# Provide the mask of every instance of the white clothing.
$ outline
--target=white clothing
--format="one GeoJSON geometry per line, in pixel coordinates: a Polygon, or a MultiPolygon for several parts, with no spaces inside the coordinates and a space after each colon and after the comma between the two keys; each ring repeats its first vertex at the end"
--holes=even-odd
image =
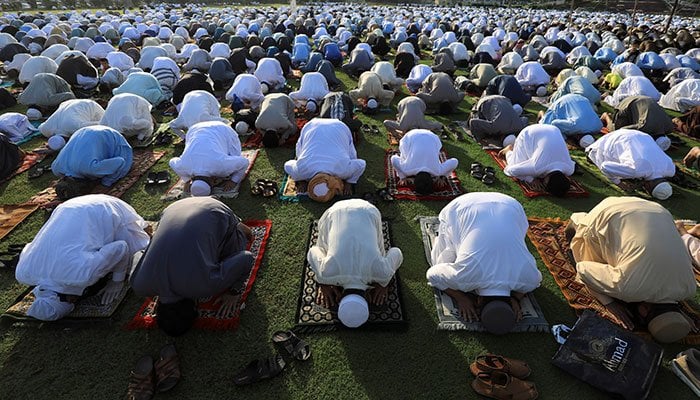
{"type": "Polygon", "coordinates": [[[53,59],[42,56],[34,56],[24,62],[21,68],[18,79],[20,83],[24,84],[26,83],[30,83],[34,76],[40,73],[50,73],[55,74],[58,68],[58,64],[53,59]]]}
{"type": "MultiPolygon", "coordinates": [[[[41,55],[55,60],[57,58],[66,51],[70,51],[70,48],[64,44],[57,43],[52,45],[43,51],[41,55]]],[[[27,54],[25,53],[18,53],[21,54],[27,54]]],[[[6,70],[8,69],[6,66],[6,70]]],[[[26,55],[29,56],[29,54],[26,55]]],[[[14,58],[13,61],[14,63],[14,58]]]]}
{"type": "Polygon", "coordinates": [[[511,74],[515,72],[524,62],[522,58],[518,53],[514,52],[510,52],[505,54],[498,65],[497,70],[504,74],[511,74]]]}
{"type": "Polygon", "coordinates": [[[533,61],[522,63],[516,70],[515,77],[522,87],[529,86],[535,86],[546,85],[550,82],[550,77],[539,62],[533,61]]]}
{"type": "Polygon", "coordinates": [[[700,79],[687,79],[674,86],[665,94],[661,96],[659,103],[662,107],[685,113],[696,106],[700,105],[700,79]]]}
{"type": "Polygon", "coordinates": [[[400,249],[393,247],[386,251],[384,244],[380,211],[368,202],[360,199],[352,199],[337,202],[323,213],[318,224],[318,242],[308,250],[307,259],[318,283],[340,286],[346,289],[354,289],[367,290],[373,282],[386,287],[403,261],[403,257],[400,249]]]}
{"type": "Polygon", "coordinates": [[[636,64],[629,62],[626,62],[613,66],[611,72],[617,74],[623,79],[628,77],[635,76],[644,76],[644,75],[640,68],[636,64]]]}
{"type": "Polygon", "coordinates": [[[651,136],[640,131],[628,129],[620,129],[602,136],[586,149],[588,156],[607,178],[617,184],[623,179],[634,179],[638,178],[649,180],[675,176],[675,166],[671,158],[663,152],[651,136]]]}
{"type": "Polygon", "coordinates": [[[224,122],[228,121],[220,116],[220,105],[216,98],[209,92],[202,90],[196,90],[186,94],[180,106],[178,117],[170,122],[170,128],[177,130],[187,130],[199,122],[212,121],[219,121],[224,122]]]}
{"type": "Polygon", "coordinates": [[[291,92],[289,95],[295,102],[305,103],[309,99],[313,99],[320,103],[321,101],[329,92],[328,84],[324,76],[319,72],[310,72],[303,75],[301,81],[299,90],[291,92]]]}
{"type": "Polygon", "coordinates": [[[132,58],[125,53],[119,51],[115,51],[107,54],[106,58],[108,63],[110,67],[114,67],[119,69],[121,71],[126,71],[134,67],[134,62],[132,58]]]}
{"type": "Polygon", "coordinates": [[[241,155],[241,145],[237,133],[227,124],[220,121],[207,121],[193,125],[187,133],[185,141],[185,148],[181,156],[172,158],[168,164],[183,180],[188,181],[196,176],[217,177],[221,178],[230,176],[232,182],[240,182],[243,178],[250,162],[241,155]]]}
{"type": "Polygon", "coordinates": [[[167,51],[161,47],[155,46],[149,46],[141,48],[140,58],[135,67],[141,68],[143,70],[152,69],[154,60],[158,57],[168,57],[167,51]]]}
{"type": "Polygon", "coordinates": [[[236,77],[232,86],[227,92],[225,98],[232,103],[235,95],[244,102],[248,102],[253,110],[258,110],[264,98],[260,82],[253,74],[241,74],[236,77]]]}
{"type": "Polygon", "coordinates": [[[507,165],[504,169],[505,175],[529,182],[558,170],[568,177],[572,175],[576,166],[572,160],[562,133],[555,125],[535,124],[524,128],[517,137],[513,146],[513,150],[506,154],[507,165]]]}
{"type": "Polygon", "coordinates": [[[25,53],[19,53],[14,55],[12,61],[9,63],[5,63],[4,66],[5,71],[8,72],[12,70],[19,72],[26,61],[33,57],[29,54],[25,53]]]}
{"type": "Polygon", "coordinates": [[[227,43],[214,43],[211,47],[209,53],[212,60],[218,57],[227,58],[230,56],[231,50],[227,43]]]}
{"type": "Polygon", "coordinates": [[[303,127],[296,145],[296,159],[287,161],[284,166],[285,171],[294,181],[305,181],[309,180],[319,173],[324,173],[335,176],[352,184],[356,183],[364,171],[366,166],[365,160],[357,159],[357,154],[353,142],[352,135],[347,125],[336,119],[314,118],[303,127]]]}
{"type": "Polygon", "coordinates": [[[400,154],[391,156],[391,162],[396,171],[399,178],[404,179],[410,176],[416,175],[420,172],[427,172],[434,176],[448,176],[458,167],[458,160],[455,158],[451,158],[442,163],[439,158],[442,145],[439,137],[430,131],[425,129],[413,129],[406,133],[401,139],[399,145],[400,154]]]}
{"type": "Polygon", "coordinates": [[[77,197],[64,202],[55,209],[48,221],[44,224],[35,237],[22,251],[15,273],[18,282],[28,285],[36,285],[40,288],[68,295],[82,295],[84,289],[94,284],[108,273],[113,272],[112,281],[124,281],[131,255],[143,249],[149,244],[149,236],[142,230],[147,226],[144,221],[128,203],[111,196],[99,194],[77,197]]]}
{"type": "Polygon", "coordinates": [[[109,43],[105,42],[99,42],[94,44],[87,50],[86,55],[89,59],[97,59],[95,60],[105,59],[110,52],[114,52],[115,48],[109,43]]]}
{"type": "Polygon", "coordinates": [[[61,103],[56,111],[44,122],[38,127],[42,134],[47,138],[55,135],[59,135],[67,137],[71,136],[76,131],[84,127],[95,125],[99,125],[105,111],[99,104],[92,100],[86,99],[71,99],[61,103]]]}
{"type": "Polygon", "coordinates": [[[277,59],[265,57],[260,60],[255,70],[254,75],[261,83],[265,82],[271,90],[277,90],[283,87],[286,82],[283,71],[279,62],[277,59]]]}
{"type": "Polygon", "coordinates": [[[416,64],[411,70],[407,79],[406,78],[406,83],[409,89],[416,89],[411,91],[415,92],[419,90],[424,80],[433,72],[429,66],[422,64],[416,64]]]}
{"type": "MultiPolygon", "coordinates": [[[[466,47],[463,43],[459,42],[453,42],[448,45],[448,48],[452,51],[454,62],[462,61],[469,61],[470,57],[468,51],[466,47]]],[[[410,45],[412,49],[412,44],[410,44],[410,45]]]]}
{"type": "Polygon", "coordinates": [[[632,96],[647,96],[658,102],[662,96],[649,79],[643,76],[629,76],[631,77],[624,78],[612,95],[607,96],[604,100],[605,102],[614,107],[627,97],[632,96]]]}
{"type": "Polygon", "coordinates": [[[440,290],[452,289],[467,293],[474,291],[481,296],[510,296],[512,292],[528,293],[538,287],[542,279],[534,258],[528,250],[524,240],[528,227],[527,217],[521,204],[511,197],[500,193],[477,193],[464,194],[450,202],[439,214],[439,233],[433,246],[431,257],[432,267],[428,269],[426,276],[430,285],[440,290]]]}
{"type": "Polygon", "coordinates": [[[110,100],[99,124],[107,126],[116,130],[122,134],[125,138],[136,137],[139,141],[152,136],[154,129],[154,124],[151,115],[151,104],[146,100],[140,96],[129,93],[124,93],[113,96],[110,100]]]}
{"type": "Polygon", "coordinates": [[[11,143],[15,143],[23,139],[31,133],[37,130],[30,122],[27,116],[23,114],[14,112],[6,112],[0,115],[0,131],[7,136],[11,143]]]}
{"type": "Polygon", "coordinates": [[[393,66],[390,62],[382,61],[376,63],[372,66],[371,71],[377,74],[380,78],[383,85],[388,85],[392,90],[396,91],[400,89],[404,82],[403,79],[397,77],[393,66]]]}

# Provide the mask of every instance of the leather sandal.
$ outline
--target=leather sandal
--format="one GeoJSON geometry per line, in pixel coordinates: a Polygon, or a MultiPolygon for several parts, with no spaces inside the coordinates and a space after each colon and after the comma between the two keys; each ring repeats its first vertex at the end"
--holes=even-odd
{"type": "Polygon", "coordinates": [[[168,344],[160,349],[160,358],[155,362],[156,388],[159,393],[165,392],[170,390],[180,381],[181,377],[179,358],[174,344],[168,344]]]}
{"type": "Polygon", "coordinates": [[[277,354],[277,355],[269,357],[265,359],[260,359],[252,361],[243,369],[236,374],[233,378],[233,383],[238,386],[246,385],[272,378],[280,374],[286,366],[286,363],[281,355],[277,354]]]}
{"type": "Polygon", "coordinates": [[[485,354],[487,355],[478,356],[474,362],[470,366],[471,373],[476,376],[483,372],[491,372],[496,371],[503,372],[519,379],[525,379],[531,374],[531,370],[527,363],[519,360],[505,357],[493,354],[485,354]]]}
{"type": "Polygon", "coordinates": [[[282,348],[293,357],[297,360],[301,361],[305,361],[309,359],[311,355],[310,347],[306,342],[295,335],[290,329],[286,331],[278,331],[273,334],[272,338],[272,342],[282,348]]]}
{"type": "Polygon", "coordinates": [[[474,391],[483,396],[499,400],[534,400],[539,396],[535,386],[532,382],[520,380],[500,371],[494,371],[490,373],[485,372],[479,373],[471,385],[474,391]]]}
{"type": "Polygon", "coordinates": [[[149,356],[145,356],[137,361],[135,368],[131,372],[127,394],[127,400],[149,400],[153,397],[154,391],[153,359],[149,356]]]}

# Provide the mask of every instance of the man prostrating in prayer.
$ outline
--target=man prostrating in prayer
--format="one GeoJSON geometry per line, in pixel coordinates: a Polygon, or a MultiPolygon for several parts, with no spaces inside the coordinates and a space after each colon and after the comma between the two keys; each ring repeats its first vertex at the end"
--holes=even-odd
{"type": "Polygon", "coordinates": [[[319,285],[317,303],[326,308],[338,306],[338,318],[346,327],[355,328],[365,323],[369,316],[368,298],[374,305],[383,305],[389,296],[387,286],[404,259],[400,249],[392,247],[385,252],[380,211],[366,200],[352,199],[337,202],[323,213],[318,224],[318,242],[308,250],[307,259],[319,285]]]}

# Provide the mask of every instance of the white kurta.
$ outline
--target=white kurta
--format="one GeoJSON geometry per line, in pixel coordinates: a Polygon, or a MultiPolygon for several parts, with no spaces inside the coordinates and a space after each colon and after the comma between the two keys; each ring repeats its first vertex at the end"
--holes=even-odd
{"type": "Polygon", "coordinates": [[[84,289],[95,283],[109,272],[113,272],[113,281],[120,281],[124,279],[129,265],[130,256],[146,247],[149,242],[149,237],[143,230],[146,226],[144,221],[129,204],[115,197],[100,194],[82,196],[71,199],[58,206],[31,242],[24,247],[15,272],[17,280],[22,284],[35,285],[59,293],[73,295],[82,295],[84,289]]]}
{"type": "Polygon", "coordinates": [[[386,251],[384,245],[381,217],[379,210],[368,202],[360,199],[352,199],[337,202],[323,213],[318,224],[318,242],[308,250],[307,259],[318,283],[340,286],[346,289],[368,289],[373,282],[386,287],[403,261],[403,257],[400,249],[393,247],[386,251]]]}
{"type": "Polygon", "coordinates": [[[508,152],[506,156],[507,165],[503,171],[506,175],[530,182],[536,178],[542,177],[554,171],[559,171],[568,177],[574,173],[575,165],[570,156],[565,140],[559,129],[553,125],[537,124],[526,127],[519,133],[513,146],[513,151],[508,152]]]}
{"type": "Polygon", "coordinates": [[[529,61],[520,65],[516,71],[515,77],[522,87],[529,86],[535,86],[546,85],[549,83],[550,77],[539,62],[533,61],[529,61]]]}
{"type": "Polygon", "coordinates": [[[661,96],[659,103],[662,107],[681,112],[686,112],[696,106],[700,105],[700,79],[689,79],[681,82],[670,89],[666,94],[661,96]]]}
{"type": "Polygon", "coordinates": [[[640,95],[650,97],[655,101],[659,101],[661,97],[660,93],[649,79],[643,76],[631,76],[622,80],[620,84],[613,94],[608,96],[604,100],[605,102],[614,107],[618,105],[621,101],[630,96],[638,96],[640,95]]]}
{"type": "Polygon", "coordinates": [[[428,269],[426,275],[430,285],[441,290],[452,289],[467,292],[475,291],[479,296],[510,296],[512,291],[523,293],[531,292],[539,286],[542,278],[534,259],[525,245],[525,239],[528,223],[523,207],[515,199],[500,193],[467,193],[453,200],[440,213],[439,234],[434,244],[431,256],[432,267],[428,269]]]}
{"type": "Polygon", "coordinates": [[[244,176],[249,164],[249,160],[241,155],[241,145],[237,134],[228,124],[218,121],[209,121],[196,124],[186,133],[185,148],[181,156],[172,158],[169,163],[170,167],[186,182],[196,176],[215,177],[223,178],[231,176],[231,181],[240,182],[244,176]]]}
{"type": "Polygon", "coordinates": [[[102,118],[105,112],[99,104],[92,100],[84,99],[71,99],[63,102],[53,114],[44,122],[38,128],[45,137],[50,137],[54,135],[70,136],[76,131],[81,128],[94,125],[99,125],[102,118]]]}
{"type": "Polygon", "coordinates": [[[114,96],[110,100],[100,123],[102,125],[108,126],[120,132],[125,138],[136,137],[139,141],[152,136],[154,129],[154,123],[150,112],[152,107],[148,101],[140,96],[129,93],[124,93],[114,96]]]}
{"type": "Polygon", "coordinates": [[[253,110],[258,110],[264,98],[260,82],[253,74],[241,74],[236,77],[232,86],[227,92],[225,96],[226,100],[232,102],[235,95],[243,101],[250,103],[253,110]]]}
{"type": "Polygon", "coordinates": [[[58,64],[53,59],[42,56],[35,56],[25,61],[23,64],[18,77],[18,81],[23,84],[28,83],[39,73],[50,73],[55,74],[58,68],[58,64]]]}
{"type": "Polygon", "coordinates": [[[180,106],[179,116],[170,122],[171,129],[186,130],[199,122],[212,121],[218,121],[227,122],[220,114],[220,104],[212,94],[203,90],[196,90],[186,94],[180,106]]]}
{"type": "Polygon", "coordinates": [[[302,181],[309,180],[318,173],[326,173],[337,177],[350,183],[356,183],[359,178],[365,170],[366,164],[364,160],[358,159],[351,132],[345,124],[336,119],[314,118],[303,127],[296,145],[296,159],[287,161],[284,166],[285,171],[294,181],[302,181]]]}
{"type": "Polygon", "coordinates": [[[602,136],[586,149],[588,156],[607,178],[617,184],[623,179],[634,179],[639,178],[647,180],[675,176],[675,166],[671,158],[663,152],[651,136],[640,131],[627,129],[620,129],[602,136]]]}
{"type": "Polygon", "coordinates": [[[323,75],[318,72],[311,72],[303,75],[301,81],[299,90],[291,92],[289,95],[294,101],[304,103],[309,99],[313,99],[320,103],[324,96],[329,93],[328,83],[323,75]]]}
{"type": "Polygon", "coordinates": [[[442,163],[439,158],[442,145],[439,137],[430,131],[423,129],[415,129],[408,132],[401,138],[399,146],[400,155],[392,155],[391,162],[401,180],[410,176],[414,176],[420,172],[427,172],[434,176],[449,176],[457,167],[459,161],[455,158],[451,158],[442,163]]]}
{"type": "Polygon", "coordinates": [[[259,61],[256,69],[254,75],[261,83],[266,82],[271,90],[277,90],[283,87],[286,82],[282,68],[278,60],[273,58],[264,58],[259,61]]]}

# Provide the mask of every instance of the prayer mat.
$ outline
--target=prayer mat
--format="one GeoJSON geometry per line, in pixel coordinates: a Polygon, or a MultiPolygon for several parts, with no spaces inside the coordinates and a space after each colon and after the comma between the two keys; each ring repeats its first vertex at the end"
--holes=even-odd
{"type": "Polygon", "coordinates": [[[0,180],[0,183],[3,183],[11,179],[15,176],[20,174],[28,170],[36,164],[42,161],[46,156],[46,154],[42,154],[33,152],[24,152],[23,160],[21,165],[17,169],[14,173],[3,180],[0,180]]]}
{"type": "Polygon", "coordinates": [[[39,208],[39,204],[29,203],[25,203],[17,205],[0,205],[0,240],[6,236],[17,226],[35,211],[39,208]]]}
{"type": "MultiPolygon", "coordinates": [[[[223,192],[217,187],[212,189],[212,197],[231,198],[237,198],[240,193],[240,187],[242,182],[249,174],[256,160],[260,150],[256,149],[254,150],[245,150],[241,152],[241,155],[249,160],[249,165],[241,181],[236,185],[234,189],[228,192],[223,192]]],[[[175,201],[190,196],[190,194],[184,191],[185,181],[181,178],[179,178],[174,185],[170,187],[166,193],[160,199],[164,201],[175,201]]]]}
{"type": "Polygon", "coordinates": [[[38,320],[27,315],[27,311],[34,301],[33,288],[29,288],[19,296],[15,302],[4,314],[0,315],[0,320],[11,324],[18,323],[38,323],[63,324],[75,322],[85,322],[97,320],[109,320],[122,303],[126,296],[130,288],[127,280],[125,280],[119,293],[112,302],[105,305],[101,304],[101,296],[97,294],[82,299],[77,302],[73,311],[65,317],[59,320],[50,322],[38,320]]]}
{"type": "MultiPolygon", "coordinates": [[[[429,195],[420,195],[416,193],[414,185],[398,186],[399,178],[394,167],[391,163],[391,156],[400,153],[394,149],[387,149],[385,157],[385,174],[386,186],[389,193],[394,199],[415,200],[450,200],[455,198],[464,193],[461,183],[454,170],[448,178],[449,186],[441,188],[441,190],[436,191],[429,195]]],[[[441,150],[439,158],[441,162],[446,161],[448,157],[445,151],[441,150]]]]}
{"type": "Polygon", "coordinates": [[[292,202],[298,202],[301,198],[308,199],[308,194],[305,192],[301,193],[297,192],[296,183],[289,175],[285,173],[282,183],[281,188],[279,191],[279,196],[280,200],[292,202]]]}
{"type": "MultiPolygon", "coordinates": [[[[691,178],[696,181],[700,181],[700,172],[693,168],[689,168],[685,166],[685,164],[681,161],[673,161],[676,167],[676,171],[677,175],[682,177],[681,179],[691,178]]],[[[695,187],[691,188],[695,190],[695,187]]],[[[675,184],[676,182],[671,181],[675,184]]]]}
{"type": "MultiPolygon", "coordinates": [[[[486,332],[481,322],[465,322],[459,314],[457,305],[449,295],[438,289],[434,289],[434,295],[438,317],[438,330],[463,330],[477,332],[486,332]]],[[[549,332],[549,325],[533,293],[528,293],[525,298],[521,301],[521,306],[523,317],[513,328],[512,333],[535,332],[540,332],[544,333],[549,332]]],[[[433,244],[438,235],[439,219],[437,216],[427,217],[418,216],[417,218],[420,224],[426,258],[429,266],[433,244]]]]}
{"type": "MultiPolygon", "coordinates": [[[[216,303],[218,295],[199,299],[197,306],[199,315],[194,325],[195,328],[207,330],[236,330],[240,322],[240,313],[245,307],[245,301],[251,291],[263,258],[272,225],[272,220],[254,220],[243,222],[253,230],[254,240],[249,244],[248,249],[253,255],[255,261],[245,285],[245,290],[241,295],[235,308],[228,314],[221,316],[216,315],[220,306],[216,303]]],[[[157,297],[147,298],[133,319],[127,324],[126,328],[131,330],[138,329],[151,329],[157,327],[156,312],[157,297]]]]}
{"type": "MultiPolygon", "coordinates": [[[[297,333],[312,333],[329,332],[345,328],[343,324],[337,319],[337,306],[330,310],[321,306],[316,303],[318,288],[314,273],[306,259],[307,250],[315,245],[318,239],[318,220],[311,223],[308,245],[304,254],[304,258],[297,312],[295,320],[296,326],[292,329],[297,333]]],[[[407,327],[406,313],[403,307],[398,271],[388,284],[388,298],[386,303],[382,306],[369,305],[369,320],[359,329],[402,329],[407,327]]],[[[383,220],[382,225],[385,251],[392,246],[389,222],[383,220]]]]}
{"type": "MultiPolygon", "coordinates": [[[[564,232],[568,222],[557,219],[551,219],[529,218],[529,229],[527,235],[538,251],[542,260],[572,308],[579,314],[587,309],[591,309],[603,317],[621,326],[621,322],[602,305],[589,291],[583,283],[576,281],[575,263],[569,251],[569,245],[564,232]]],[[[695,303],[686,301],[681,303],[683,312],[693,320],[696,325],[700,324],[700,311],[695,303]]],[[[692,333],[680,342],[692,345],[700,344],[700,333],[692,333]]],[[[649,332],[644,331],[635,331],[640,335],[650,338],[649,332]]]]}
{"type": "Polygon", "coordinates": [[[457,127],[461,128],[471,140],[481,146],[482,150],[500,150],[502,147],[502,141],[498,139],[491,137],[487,137],[481,140],[477,140],[473,135],[469,127],[469,121],[454,121],[457,127]]]}
{"type": "Polygon", "coordinates": [[[614,189],[620,193],[627,195],[633,195],[647,199],[651,199],[651,196],[646,191],[643,186],[644,179],[622,179],[619,184],[615,184],[602,174],[595,164],[590,161],[587,156],[583,155],[571,154],[571,158],[580,166],[584,168],[598,180],[614,189]]]}
{"type": "Polygon", "coordinates": [[[549,96],[545,96],[541,97],[537,96],[532,96],[531,99],[534,102],[546,108],[548,108],[549,104],[549,96]]]}
{"type": "Polygon", "coordinates": [[[399,144],[400,139],[395,136],[390,130],[387,130],[387,139],[390,146],[398,146],[399,144]]]}
{"type": "MultiPolygon", "coordinates": [[[[41,132],[39,131],[33,131],[28,135],[23,138],[17,142],[15,144],[19,146],[20,145],[24,144],[34,139],[35,138],[42,136],[41,132]]],[[[40,121],[33,121],[32,124],[37,123],[35,126],[38,126],[40,123],[40,121]]]]}
{"type": "MultiPolygon", "coordinates": [[[[517,183],[528,198],[533,198],[541,196],[549,196],[550,194],[546,191],[545,186],[541,179],[536,179],[529,183],[511,176],[512,180],[517,183]]],[[[568,177],[571,185],[565,197],[587,197],[590,195],[583,186],[573,178],[568,177]]],[[[505,168],[506,164],[504,159],[498,156],[498,152],[494,150],[488,150],[487,152],[496,162],[502,170],[505,168]]]]}
{"type": "MultiPolygon", "coordinates": [[[[247,149],[263,148],[262,140],[263,138],[263,132],[259,130],[255,130],[253,134],[248,137],[242,145],[242,148],[247,149]]],[[[297,128],[297,132],[289,137],[282,146],[287,147],[295,147],[296,143],[299,139],[300,133],[305,124],[310,120],[299,116],[296,120],[297,128]]]]}

